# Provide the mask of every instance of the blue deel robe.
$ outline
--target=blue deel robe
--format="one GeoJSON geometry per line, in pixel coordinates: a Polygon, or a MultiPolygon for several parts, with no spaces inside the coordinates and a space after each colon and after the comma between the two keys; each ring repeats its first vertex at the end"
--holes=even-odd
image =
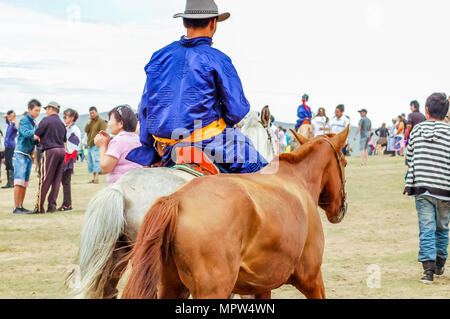
{"type": "MultiPolygon", "coordinates": [[[[139,114],[141,147],[131,151],[128,155],[127,159],[145,166],[153,165],[161,160],[154,147],[154,136],[176,140],[190,136],[195,129],[207,126],[213,122],[223,118],[227,125],[227,129],[217,137],[194,144],[214,157],[214,161],[224,172],[235,173],[247,173],[260,171],[268,162],[256,151],[251,141],[238,130],[231,127],[240,122],[250,110],[250,106],[245,96],[240,79],[230,58],[220,51],[211,47],[213,39],[205,37],[191,39],[183,38],[154,53],[150,61],[145,68],[147,79],[142,98],[139,114]]],[[[165,166],[170,166],[174,164],[171,158],[173,147],[168,148],[162,159],[165,166]]],[[[187,145],[179,144],[175,147],[187,145]]]]}
{"type": "Polygon", "coordinates": [[[297,131],[300,127],[305,121],[310,123],[307,124],[311,124],[312,113],[311,108],[303,104],[301,105],[300,105],[297,111],[297,115],[299,119],[298,120],[295,128],[297,131]]]}

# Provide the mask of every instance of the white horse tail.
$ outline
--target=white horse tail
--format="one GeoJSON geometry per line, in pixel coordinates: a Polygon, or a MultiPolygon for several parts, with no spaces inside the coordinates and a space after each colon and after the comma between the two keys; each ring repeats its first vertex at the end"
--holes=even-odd
{"type": "Polygon", "coordinates": [[[81,240],[78,257],[78,265],[72,268],[66,280],[66,285],[73,290],[74,296],[92,299],[100,299],[104,297],[104,289],[111,271],[114,268],[112,256],[118,240],[124,229],[125,224],[124,209],[124,197],[119,189],[111,187],[107,187],[96,194],[89,204],[86,212],[84,224],[81,236],[81,240]]]}

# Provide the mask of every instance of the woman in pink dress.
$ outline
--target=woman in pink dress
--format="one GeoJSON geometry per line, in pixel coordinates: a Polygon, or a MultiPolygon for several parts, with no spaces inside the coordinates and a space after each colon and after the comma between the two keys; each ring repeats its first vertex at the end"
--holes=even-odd
{"type": "Polygon", "coordinates": [[[111,133],[114,137],[112,140],[107,132],[102,131],[96,136],[94,141],[96,146],[100,149],[100,165],[102,173],[107,175],[108,186],[114,184],[121,176],[134,169],[143,167],[140,165],[126,160],[126,157],[131,150],[141,146],[139,136],[135,134],[137,123],[136,115],[128,105],[122,105],[112,109],[109,113],[109,126],[111,133]]]}

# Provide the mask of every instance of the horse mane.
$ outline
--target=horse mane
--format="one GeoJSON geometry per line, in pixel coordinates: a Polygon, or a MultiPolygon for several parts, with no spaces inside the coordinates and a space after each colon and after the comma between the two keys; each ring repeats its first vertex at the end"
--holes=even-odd
{"type": "Polygon", "coordinates": [[[280,154],[279,158],[280,162],[283,161],[291,164],[295,164],[300,162],[301,161],[311,152],[313,147],[320,141],[321,141],[323,137],[326,137],[327,139],[331,138],[336,135],[334,134],[326,134],[321,136],[321,138],[316,138],[311,140],[307,143],[301,146],[295,150],[291,153],[280,154]]]}

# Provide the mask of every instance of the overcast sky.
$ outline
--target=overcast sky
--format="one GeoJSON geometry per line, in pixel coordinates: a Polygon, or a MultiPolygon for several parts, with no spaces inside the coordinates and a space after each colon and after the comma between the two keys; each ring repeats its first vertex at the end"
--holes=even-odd
{"type": "MultiPolygon", "coordinates": [[[[423,105],[427,96],[436,91],[450,93],[450,63],[449,22],[450,0],[341,0],[279,0],[216,0],[221,11],[231,11],[231,19],[219,24],[213,45],[231,57],[240,75],[247,97],[253,108],[258,110],[268,103],[277,121],[296,122],[296,111],[303,93],[308,93],[313,110],[324,106],[330,116],[337,104],[344,103],[354,125],[358,119],[357,109],[368,108],[370,117],[376,126],[400,114],[409,112],[409,102],[415,98],[423,105]]],[[[145,81],[144,67],[154,51],[178,39],[185,32],[181,20],[172,18],[173,14],[184,11],[185,0],[73,0],[0,0],[0,111],[14,109],[18,112],[25,112],[27,100],[38,98],[43,104],[55,99],[64,107],[73,107],[83,114],[94,104],[103,112],[124,103],[137,107],[145,81]]]]}

